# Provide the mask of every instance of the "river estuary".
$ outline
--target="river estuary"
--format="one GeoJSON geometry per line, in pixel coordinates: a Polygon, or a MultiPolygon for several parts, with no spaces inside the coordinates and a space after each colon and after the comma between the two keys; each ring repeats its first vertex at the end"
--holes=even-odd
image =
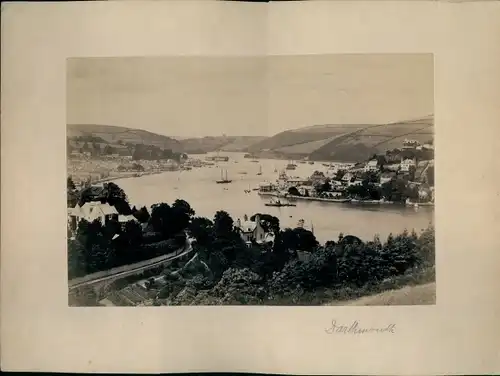
{"type": "MultiPolygon", "coordinates": [[[[396,205],[363,205],[302,201],[296,201],[297,207],[268,207],[264,205],[269,201],[269,197],[260,197],[255,190],[248,193],[244,191],[257,187],[260,182],[267,181],[274,182],[278,176],[277,171],[284,169],[288,161],[260,159],[257,164],[250,159],[245,159],[241,153],[223,153],[230,158],[228,162],[217,162],[218,165],[197,168],[187,171],[165,172],[160,174],[116,180],[116,182],[127,194],[131,205],[149,207],[156,203],[165,202],[170,204],[178,198],[186,200],[196,211],[196,215],[212,218],[217,210],[226,210],[236,220],[246,214],[249,216],[255,213],[268,213],[279,218],[282,227],[295,227],[299,219],[304,219],[306,228],[313,226],[315,234],[319,241],[337,240],[339,233],[355,235],[365,240],[371,240],[376,233],[384,240],[391,233],[395,234],[407,229],[419,232],[433,222],[434,209],[430,207],[413,208],[396,205]],[[227,171],[228,178],[232,180],[232,184],[215,184],[221,176],[221,170],[227,171]],[[261,171],[263,175],[256,175],[261,171]]],[[[288,171],[289,176],[309,177],[315,170],[325,171],[326,167],[317,161],[314,165],[297,163],[296,171],[288,171]]],[[[197,157],[204,159],[205,155],[197,157]]]]}

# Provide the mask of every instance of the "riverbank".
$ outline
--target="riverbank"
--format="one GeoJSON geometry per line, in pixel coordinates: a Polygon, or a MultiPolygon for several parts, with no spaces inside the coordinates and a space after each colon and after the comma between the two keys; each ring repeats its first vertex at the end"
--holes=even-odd
{"type": "Polygon", "coordinates": [[[382,200],[360,200],[348,198],[328,198],[305,196],[300,196],[287,194],[283,194],[276,192],[258,192],[259,196],[277,197],[281,197],[286,198],[292,201],[302,200],[303,201],[310,201],[332,203],[348,204],[383,205],[406,206],[419,206],[434,207],[434,203],[430,202],[421,203],[405,202],[398,202],[382,200]]]}

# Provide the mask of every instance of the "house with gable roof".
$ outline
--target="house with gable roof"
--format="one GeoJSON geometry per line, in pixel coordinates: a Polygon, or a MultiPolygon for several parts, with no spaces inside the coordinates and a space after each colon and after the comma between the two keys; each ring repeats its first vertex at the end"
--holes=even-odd
{"type": "Polygon", "coordinates": [[[242,222],[239,218],[236,222],[236,227],[239,231],[241,237],[245,243],[249,246],[254,242],[258,244],[262,244],[269,243],[274,241],[274,235],[266,231],[262,225],[260,219],[259,215],[255,215],[255,221],[249,220],[247,215],[245,215],[242,222]]]}

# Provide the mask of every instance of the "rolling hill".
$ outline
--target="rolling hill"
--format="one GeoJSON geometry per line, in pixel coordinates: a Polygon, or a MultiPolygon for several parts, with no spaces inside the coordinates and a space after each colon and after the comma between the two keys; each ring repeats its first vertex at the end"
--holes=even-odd
{"type": "Polygon", "coordinates": [[[135,144],[140,144],[153,145],[165,149],[170,149],[175,152],[182,152],[182,143],[170,137],[165,136],[143,130],[110,125],[78,124],[67,124],[67,137],[70,138],[85,136],[91,136],[100,138],[109,143],[114,144],[119,142],[135,144]]]}
{"type": "Polygon", "coordinates": [[[212,137],[179,139],[185,153],[200,153],[211,152],[219,150],[230,152],[245,152],[249,146],[262,141],[267,137],[255,136],[216,136],[212,137]]]}
{"type": "Polygon", "coordinates": [[[250,146],[249,151],[253,153],[263,152],[267,154],[272,153],[294,159],[308,157],[312,160],[358,161],[368,158],[373,154],[400,147],[405,138],[410,138],[421,142],[425,142],[433,139],[434,116],[430,115],[422,118],[386,124],[358,124],[316,125],[283,132],[250,146]]]}
{"type": "Polygon", "coordinates": [[[153,145],[165,149],[170,149],[175,152],[196,153],[204,153],[219,150],[231,152],[245,152],[250,145],[263,141],[267,137],[255,136],[223,136],[192,138],[179,139],[158,134],[143,130],[118,126],[87,124],[67,124],[67,138],[73,138],[87,136],[91,136],[101,143],[117,144],[119,142],[124,143],[153,145]]]}

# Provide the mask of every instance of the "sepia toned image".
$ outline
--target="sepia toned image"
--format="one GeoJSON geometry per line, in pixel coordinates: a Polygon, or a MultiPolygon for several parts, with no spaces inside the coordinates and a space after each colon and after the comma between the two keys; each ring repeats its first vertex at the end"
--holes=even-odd
{"type": "Polygon", "coordinates": [[[432,54],[335,54],[317,55],[237,57],[150,57],[72,58],[67,60],[67,249],[69,306],[285,305],[326,306],[359,305],[431,305],[436,303],[434,206],[434,66],[432,54]]]}

